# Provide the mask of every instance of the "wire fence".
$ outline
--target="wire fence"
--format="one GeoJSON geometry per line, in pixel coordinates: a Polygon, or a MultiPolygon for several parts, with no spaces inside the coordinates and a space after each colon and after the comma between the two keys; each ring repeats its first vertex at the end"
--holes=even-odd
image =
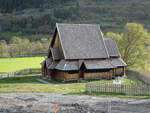
{"type": "Polygon", "coordinates": [[[37,68],[29,68],[31,69],[26,69],[20,70],[13,72],[4,73],[0,74],[0,79],[8,78],[13,77],[20,75],[31,74],[39,74],[41,71],[41,69],[37,68]]]}
{"type": "Polygon", "coordinates": [[[11,55],[4,56],[0,56],[0,58],[16,58],[29,57],[37,57],[46,56],[48,54],[46,53],[37,53],[35,54],[29,54],[23,55],[19,55],[9,56],[11,55]]]}
{"type": "Polygon", "coordinates": [[[150,96],[150,85],[141,85],[143,84],[137,85],[139,84],[135,85],[137,84],[131,85],[126,85],[114,84],[110,83],[107,83],[103,84],[86,84],[86,92],[91,93],[113,93],[118,94],[133,95],[145,95],[150,96]]]}

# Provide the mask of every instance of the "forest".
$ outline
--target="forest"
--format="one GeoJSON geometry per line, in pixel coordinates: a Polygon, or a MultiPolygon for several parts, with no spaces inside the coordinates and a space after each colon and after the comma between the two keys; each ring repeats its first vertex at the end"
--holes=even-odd
{"type": "Polygon", "coordinates": [[[53,32],[55,27],[55,23],[89,23],[100,24],[102,30],[105,32],[111,31],[116,32],[121,32],[122,27],[127,23],[130,22],[134,22],[143,24],[147,29],[150,29],[149,21],[150,19],[150,1],[146,0],[90,0],[92,1],[86,0],[0,0],[0,40],[5,40],[9,42],[13,36],[18,36],[27,38],[30,40],[35,41],[39,40],[38,36],[36,35],[42,35],[46,36],[48,35],[52,35],[53,32]]]}
{"type": "MultiPolygon", "coordinates": [[[[150,29],[150,22],[149,24],[150,16],[150,1],[146,0],[86,0],[0,0],[0,56],[8,56],[13,57],[17,56],[34,55],[44,54],[46,55],[51,38],[55,29],[55,23],[78,23],[99,24],[104,34],[108,37],[116,38],[119,48],[124,59],[129,65],[133,65],[136,67],[145,68],[149,67],[149,47],[149,43],[139,43],[135,44],[135,38],[138,42],[149,39],[150,29]],[[127,23],[136,23],[134,24],[129,24],[129,27],[127,23]],[[142,31],[144,35],[139,35],[142,31]],[[118,41],[118,39],[122,39],[122,41],[118,41]],[[128,31],[128,27],[130,28],[128,31]],[[132,37],[128,36],[131,35],[132,37]]],[[[148,40],[143,42],[149,42],[148,40]]]]}

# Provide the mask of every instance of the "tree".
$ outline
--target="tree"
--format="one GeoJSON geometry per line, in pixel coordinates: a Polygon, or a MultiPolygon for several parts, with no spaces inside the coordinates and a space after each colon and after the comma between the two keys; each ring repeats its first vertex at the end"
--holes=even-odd
{"type": "Polygon", "coordinates": [[[38,54],[43,52],[43,48],[42,44],[38,41],[34,43],[35,48],[34,52],[38,54]]]}
{"type": "Polygon", "coordinates": [[[17,56],[18,54],[18,48],[16,44],[9,44],[8,47],[8,51],[10,56],[13,57],[17,56]]]}
{"type": "Polygon", "coordinates": [[[29,52],[28,51],[30,45],[30,41],[28,39],[24,39],[17,37],[13,37],[11,40],[11,44],[15,45],[15,48],[13,45],[14,49],[15,49],[17,50],[13,50],[15,51],[17,55],[25,55],[29,52]]]}
{"type": "Polygon", "coordinates": [[[150,43],[150,35],[147,30],[143,27],[143,25],[135,23],[127,23],[124,28],[123,32],[121,33],[108,33],[107,32],[106,37],[115,38],[117,41],[118,46],[120,50],[122,57],[128,65],[128,66],[135,67],[139,67],[144,68],[145,62],[146,64],[149,59],[150,61],[149,54],[148,50],[150,46],[146,46],[150,43]]]}
{"type": "Polygon", "coordinates": [[[30,41],[27,39],[22,39],[22,43],[20,44],[19,45],[21,53],[21,55],[27,55],[28,54],[29,44],[30,46],[30,41]]]}
{"type": "MultiPolygon", "coordinates": [[[[11,41],[9,42],[13,45],[9,46],[13,48],[12,49],[16,54],[14,55],[21,55],[21,51],[20,48],[21,50],[20,46],[22,42],[22,39],[18,37],[12,37],[11,41]]],[[[13,55],[15,54],[11,53],[9,53],[13,55]]]]}
{"type": "Polygon", "coordinates": [[[8,51],[6,50],[8,50],[6,41],[4,40],[0,40],[0,56],[3,56],[8,54],[8,51]]]}

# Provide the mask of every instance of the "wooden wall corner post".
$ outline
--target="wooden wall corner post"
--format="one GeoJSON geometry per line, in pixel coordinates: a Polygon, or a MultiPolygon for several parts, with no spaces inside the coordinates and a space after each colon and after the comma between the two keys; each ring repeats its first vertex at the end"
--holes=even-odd
{"type": "Polygon", "coordinates": [[[126,70],[125,72],[126,68],[124,65],[123,70],[123,76],[126,76],[126,70]]]}
{"type": "Polygon", "coordinates": [[[113,70],[113,77],[115,77],[115,67],[113,70]]]}

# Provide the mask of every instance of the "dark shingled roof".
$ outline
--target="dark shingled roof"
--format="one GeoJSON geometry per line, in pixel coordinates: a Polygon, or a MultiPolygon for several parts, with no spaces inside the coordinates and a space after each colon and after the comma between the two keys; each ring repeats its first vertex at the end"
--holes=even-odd
{"type": "Polygon", "coordinates": [[[57,65],[55,68],[56,69],[66,71],[75,70],[79,70],[78,61],[69,61],[61,60],[57,65]]]}
{"type": "Polygon", "coordinates": [[[46,67],[48,68],[51,63],[52,63],[52,59],[48,58],[44,61],[46,61],[46,67]]]}
{"type": "Polygon", "coordinates": [[[55,69],[55,68],[58,63],[58,62],[53,61],[48,67],[48,69],[55,69]]]}
{"type": "Polygon", "coordinates": [[[52,55],[53,59],[56,60],[60,60],[62,57],[58,48],[50,48],[52,55]]]}
{"type": "Polygon", "coordinates": [[[86,67],[86,69],[109,69],[114,68],[116,67],[112,65],[109,60],[87,60],[89,61],[84,61],[84,63],[86,67]]]}
{"type": "Polygon", "coordinates": [[[62,47],[64,54],[65,59],[87,59],[104,58],[109,58],[108,52],[107,52],[103,38],[101,30],[99,25],[87,24],[56,24],[62,47]]]}
{"type": "Polygon", "coordinates": [[[111,38],[104,38],[104,41],[106,45],[107,50],[111,58],[112,57],[120,57],[120,53],[118,49],[116,44],[115,39],[111,38]]]}
{"type": "Polygon", "coordinates": [[[49,69],[55,69],[63,71],[67,71],[80,70],[80,69],[83,63],[85,65],[86,69],[92,70],[93,69],[110,69],[122,66],[127,66],[127,64],[120,58],[121,56],[116,44],[115,40],[111,38],[104,38],[99,25],[87,24],[56,24],[56,28],[51,45],[50,47],[54,47],[52,45],[54,44],[57,33],[57,31],[59,36],[60,42],[61,47],[62,45],[63,57],[60,53],[59,48],[50,48],[49,51],[52,55],[52,59],[48,58],[40,64],[43,65],[47,64],[45,65],[49,69]]]}
{"type": "Polygon", "coordinates": [[[86,68],[86,69],[90,70],[93,69],[110,69],[123,66],[127,66],[127,64],[120,58],[114,58],[103,60],[81,60],[77,61],[79,60],[70,61],[62,60],[58,62],[54,61],[51,60],[53,59],[48,58],[42,62],[42,64],[43,66],[45,62],[46,63],[46,67],[49,69],[55,69],[65,71],[69,71],[73,70],[71,71],[75,70],[75,71],[80,69],[82,63],[84,63],[86,68]]]}
{"type": "Polygon", "coordinates": [[[117,66],[115,67],[126,66],[128,65],[120,58],[111,58],[110,60],[112,65],[117,66]]]}

